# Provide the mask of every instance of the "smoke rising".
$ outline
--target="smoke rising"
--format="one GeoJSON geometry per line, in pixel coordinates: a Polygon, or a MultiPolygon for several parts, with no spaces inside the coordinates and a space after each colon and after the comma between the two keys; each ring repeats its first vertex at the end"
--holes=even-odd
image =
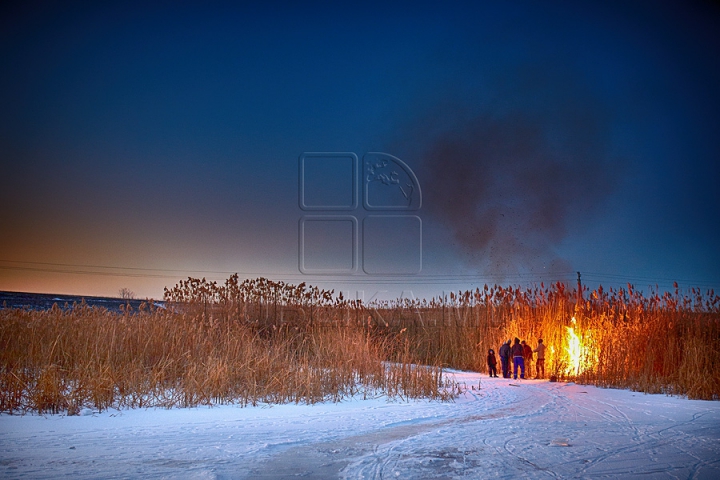
{"type": "Polygon", "coordinates": [[[568,78],[534,73],[532,81],[525,76],[494,89],[500,101],[489,101],[472,111],[467,106],[439,108],[414,125],[410,137],[419,159],[425,210],[448,228],[473,267],[501,279],[503,275],[543,270],[568,271],[573,268],[558,251],[558,247],[573,229],[580,229],[593,219],[604,199],[612,193],[619,177],[619,166],[608,156],[609,116],[599,101],[568,78]]]}

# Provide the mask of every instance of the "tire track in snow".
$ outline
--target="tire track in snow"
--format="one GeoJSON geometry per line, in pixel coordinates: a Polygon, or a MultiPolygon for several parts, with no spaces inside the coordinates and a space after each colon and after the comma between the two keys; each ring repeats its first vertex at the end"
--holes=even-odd
{"type": "MultiPolygon", "coordinates": [[[[541,414],[556,398],[543,389],[536,389],[529,383],[523,383],[521,388],[503,389],[502,395],[496,385],[487,391],[466,390],[465,395],[472,397],[471,401],[458,404],[452,416],[438,420],[415,420],[387,426],[379,430],[334,441],[317,443],[287,450],[252,470],[253,477],[278,479],[291,478],[331,478],[341,476],[372,479],[387,478],[397,478],[395,474],[387,472],[395,471],[400,459],[408,455],[403,447],[410,445],[410,457],[414,454],[410,440],[434,432],[451,431],[471,427],[476,423],[499,420],[518,419],[541,414]],[[342,473],[352,463],[352,471],[342,473]],[[476,412],[484,409],[483,413],[476,412]]],[[[442,467],[457,462],[459,458],[466,464],[467,456],[461,451],[425,452],[425,454],[438,459],[437,463],[442,467]]],[[[516,458],[518,462],[526,464],[537,470],[543,469],[507,447],[507,453],[516,458]]]]}
{"type": "MultiPolygon", "coordinates": [[[[514,388],[502,380],[491,383],[483,381],[483,389],[465,392],[465,401],[457,403],[443,418],[415,420],[392,424],[375,431],[288,450],[253,471],[253,475],[262,478],[342,478],[365,479],[412,478],[515,478],[522,476],[549,478],[644,475],[668,477],[707,477],[709,471],[718,473],[717,446],[711,439],[693,439],[693,425],[705,415],[689,409],[690,418],[680,418],[669,426],[670,416],[664,416],[659,426],[636,400],[612,401],[616,396],[605,390],[569,384],[527,381],[514,388]],[[569,437],[568,447],[554,445],[557,437],[569,437]],[[704,453],[694,454],[688,444],[704,448],[704,453]]],[[[708,431],[719,414],[708,408],[710,422],[703,421],[701,427],[708,431]]]]}
{"type": "MultiPolygon", "coordinates": [[[[515,388],[505,379],[482,379],[481,390],[466,390],[455,403],[418,402],[351,401],[344,405],[297,406],[284,405],[253,409],[227,407],[152,411],[133,411],[78,417],[20,418],[0,416],[0,478],[196,478],[220,480],[234,478],[471,478],[571,478],[647,476],[654,478],[720,478],[720,402],[702,402],[672,397],[549,382],[523,381],[515,388]],[[562,437],[569,441],[553,442],[562,437]]],[[[463,385],[478,385],[479,374],[454,372],[463,385]]]]}
{"type": "MultiPolygon", "coordinates": [[[[630,414],[622,410],[621,404],[606,402],[596,398],[589,398],[587,402],[582,403],[574,402],[570,405],[584,417],[588,422],[592,422],[591,415],[596,415],[607,424],[606,432],[611,430],[615,435],[627,439],[622,446],[609,441],[610,447],[599,454],[589,456],[583,467],[578,470],[577,475],[589,475],[592,470],[593,475],[602,474],[616,474],[618,469],[614,465],[621,463],[621,459],[634,456],[639,459],[643,455],[648,457],[656,465],[648,470],[648,465],[644,466],[646,474],[657,474],[663,472],[667,472],[672,469],[669,465],[661,465],[657,463],[657,453],[660,449],[673,445],[674,439],[670,438],[664,438],[659,434],[663,431],[652,431],[653,422],[643,428],[643,422],[638,422],[637,418],[633,419],[630,414]],[[614,414],[608,412],[608,408],[616,413],[614,414]]],[[[637,414],[650,415],[646,410],[637,414]]],[[[630,474],[635,472],[628,471],[623,474],[630,474]]],[[[668,428],[674,428],[678,424],[668,428]]]]}

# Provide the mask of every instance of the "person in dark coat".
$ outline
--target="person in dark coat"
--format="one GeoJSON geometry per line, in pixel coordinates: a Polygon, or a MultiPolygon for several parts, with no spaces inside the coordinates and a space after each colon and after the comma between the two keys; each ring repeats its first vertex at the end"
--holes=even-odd
{"type": "Polygon", "coordinates": [[[490,349],[488,353],[487,360],[488,365],[489,369],[489,376],[492,377],[497,378],[497,367],[496,369],[497,362],[494,350],[490,349]]]}
{"type": "Polygon", "coordinates": [[[525,367],[528,369],[528,376],[532,376],[532,369],[533,351],[531,347],[523,340],[521,344],[523,348],[523,354],[525,367]]]}
{"type": "Polygon", "coordinates": [[[509,340],[503,344],[499,350],[499,354],[501,361],[501,363],[503,378],[509,378],[510,376],[509,362],[510,354],[510,345],[511,341],[509,340]]]}
{"type": "Polygon", "coordinates": [[[525,373],[524,354],[523,347],[520,343],[519,337],[514,339],[514,343],[511,350],[511,354],[513,359],[513,375],[514,379],[518,379],[518,369],[520,369],[521,373],[520,379],[525,379],[525,373]]]}

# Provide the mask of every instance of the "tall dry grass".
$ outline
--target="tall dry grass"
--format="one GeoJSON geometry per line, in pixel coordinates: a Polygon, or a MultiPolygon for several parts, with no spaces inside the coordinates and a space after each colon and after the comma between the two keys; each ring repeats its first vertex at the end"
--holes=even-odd
{"type": "MultiPolygon", "coordinates": [[[[535,347],[541,337],[547,347],[545,365],[546,376],[609,387],[629,388],[643,392],[677,394],[696,399],[720,399],[720,349],[716,347],[720,336],[720,298],[712,290],[705,292],[695,288],[683,293],[676,287],[674,292],[642,294],[631,285],[619,289],[583,291],[584,300],[579,303],[577,291],[560,282],[547,287],[543,284],[530,288],[486,286],[482,289],[455,293],[429,300],[381,302],[366,307],[377,325],[391,332],[405,329],[411,345],[410,355],[416,362],[485,372],[487,352],[492,348],[497,353],[503,341],[517,337],[535,347]],[[570,327],[581,343],[577,367],[572,365],[568,351],[570,327]]],[[[528,376],[535,376],[534,360],[528,367],[528,376]]]]}
{"type": "MultiPolygon", "coordinates": [[[[657,288],[644,293],[629,285],[625,288],[577,291],[560,282],[549,285],[540,284],[528,288],[491,286],[430,299],[375,302],[368,305],[333,297],[332,292],[257,279],[240,283],[234,275],[223,286],[190,279],[169,290],[165,297],[186,303],[199,291],[228,318],[254,318],[267,325],[322,322],[360,326],[377,342],[385,341],[384,358],[410,363],[486,371],[486,358],[489,348],[497,352],[504,341],[518,337],[535,347],[541,337],[547,347],[545,365],[546,376],[610,387],[630,388],[650,393],[662,392],[702,399],[720,399],[720,350],[713,346],[720,337],[720,297],[711,290],[704,292],[697,288],[660,293],[657,288]],[[568,352],[570,328],[580,341],[579,357],[572,361],[568,352]]],[[[535,361],[528,364],[528,376],[535,375],[535,361]]]]}
{"type": "MultiPolygon", "coordinates": [[[[549,376],[607,387],[629,388],[646,392],[682,395],[697,399],[720,399],[720,350],[715,345],[720,337],[720,298],[711,291],[692,290],[644,294],[632,288],[586,291],[581,303],[576,292],[559,283],[528,288],[492,286],[426,300],[401,300],[364,305],[303,284],[295,286],[263,279],[240,281],[235,274],[223,284],[190,278],[165,291],[166,309],[149,307],[117,313],[84,305],[40,311],[0,309],[0,412],[78,413],[82,408],[167,407],[230,403],[242,404],[337,401],[349,396],[386,394],[392,397],[451,399],[458,388],[444,373],[444,367],[485,371],[488,348],[497,351],[503,341],[517,337],[535,346],[541,337],[547,346],[545,371],[549,376]],[[570,328],[580,340],[580,353],[574,365],[568,353],[570,328]]],[[[535,374],[532,363],[527,374],[535,374]]]]}
{"type": "MultiPolygon", "coordinates": [[[[241,404],[336,401],[355,395],[412,398],[423,397],[443,400],[452,399],[452,388],[439,367],[411,365],[408,356],[398,355],[407,343],[401,336],[379,336],[346,317],[328,292],[257,281],[247,282],[244,289],[235,297],[212,297],[206,292],[215,288],[209,282],[190,279],[168,293],[167,309],[143,306],[139,311],[114,312],[81,304],[64,310],[56,306],[48,311],[0,309],[0,412],[77,413],[85,407],[101,410],[113,407],[179,407],[228,403],[241,404]],[[265,296],[267,287],[288,293],[270,298],[265,296]],[[397,362],[384,361],[392,356],[397,362]]],[[[238,285],[234,276],[224,287],[238,285]]]]}

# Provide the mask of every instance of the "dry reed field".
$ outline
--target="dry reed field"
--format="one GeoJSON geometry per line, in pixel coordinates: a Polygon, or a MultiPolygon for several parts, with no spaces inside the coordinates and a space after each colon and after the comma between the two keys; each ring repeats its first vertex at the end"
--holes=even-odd
{"type": "Polygon", "coordinates": [[[720,396],[720,351],[714,346],[720,336],[720,296],[698,290],[644,295],[632,288],[584,292],[582,300],[562,283],[525,289],[493,286],[428,300],[381,302],[365,305],[304,284],[296,286],[264,279],[240,281],[235,274],[223,284],[190,278],[165,291],[165,309],[147,305],[117,313],[83,304],[43,311],[15,309],[0,309],[0,412],[79,413],[82,408],[184,407],[205,404],[242,404],[337,401],[355,395],[451,400],[460,389],[442,370],[447,367],[485,371],[488,348],[498,349],[502,342],[518,336],[534,346],[541,337],[547,346],[546,375],[591,384],[717,400],[720,396]]]}
{"type": "MultiPolygon", "coordinates": [[[[576,291],[559,282],[548,287],[543,284],[530,288],[487,286],[482,289],[455,293],[428,301],[398,301],[377,305],[373,311],[379,324],[392,332],[402,328],[411,339],[411,357],[420,363],[487,372],[486,359],[488,348],[497,351],[503,342],[517,337],[536,347],[541,337],[547,347],[545,363],[546,376],[606,387],[628,388],[642,392],[682,395],[692,399],[719,400],[720,393],[720,350],[717,345],[720,334],[720,297],[711,290],[706,292],[693,288],[683,294],[675,285],[675,292],[642,294],[630,285],[625,289],[584,291],[581,298],[576,291]]],[[[526,371],[528,377],[535,377],[535,362],[530,362],[526,371]]]]}
{"type": "Polygon", "coordinates": [[[185,407],[203,404],[242,404],[337,401],[350,396],[382,394],[403,399],[424,397],[442,400],[452,398],[453,385],[447,382],[440,367],[415,365],[410,360],[405,340],[391,335],[377,336],[345,315],[350,310],[337,307],[345,303],[316,288],[295,287],[260,279],[239,284],[235,275],[222,286],[191,278],[166,292],[167,308],[143,306],[137,311],[126,308],[121,314],[83,304],[43,311],[12,309],[0,309],[0,412],[79,413],[82,408],[102,409],[129,407],[185,407]]]}

